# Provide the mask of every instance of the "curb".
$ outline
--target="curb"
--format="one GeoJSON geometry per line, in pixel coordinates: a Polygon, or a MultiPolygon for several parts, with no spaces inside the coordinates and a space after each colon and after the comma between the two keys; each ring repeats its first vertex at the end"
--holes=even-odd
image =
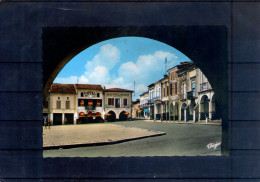
{"type": "Polygon", "coordinates": [[[158,120],[154,121],[146,121],[144,122],[159,123],[165,123],[180,124],[187,124],[202,125],[216,125],[220,126],[223,124],[219,123],[209,123],[211,122],[207,123],[203,123],[197,122],[196,123],[192,122],[179,122],[165,121],[161,121],[158,120]]]}
{"type": "Polygon", "coordinates": [[[47,146],[43,147],[44,150],[58,149],[62,148],[63,149],[75,148],[79,147],[83,147],[100,146],[109,145],[121,143],[130,141],[142,139],[147,138],[159,136],[166,135],[166,133],[164,132],[161,133],[147,136],[145,136],[134,138],[126,139],[114,141],[105,142],[89,143],[76,144],[66,145],[47,146]]]}

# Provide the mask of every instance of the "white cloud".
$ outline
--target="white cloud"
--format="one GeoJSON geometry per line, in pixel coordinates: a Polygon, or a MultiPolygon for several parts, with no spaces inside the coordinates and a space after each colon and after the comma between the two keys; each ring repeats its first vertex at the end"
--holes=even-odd
{"type": "Polygon", "coordinates": [[[86,77],[82,75],[82,76],[79,77],[75,76],[71,76],[66,78],[62,77],[57,77],[54,81],[54,83],[58,83],[69,84],[77,84],[75,83],[85,84],[89,83],[89,81],[86,77]]]}
{"type": "MultiPolygon", "coordinates": [[[[85,66],[86,70],[84,74],[78,77],[78,83],[101,84],[102,86],[106,86],[106,88],[112,88],[116,87],[134,90],[134,81],[136,82],[135,89],[137,97],[148,89],[147,86],[152,83],[162,78],[165,71],[165,59],[167,56],[167,69],[177,64],[177,56],[173,53],[161,51],[157,51],[152,54],[143,55],[139,56],[137,60],[133,62],[125,62],[119,66],[118,70],[111,71],[120,61],[120,52],[118,48],[110,44],[107,44],[100,47],[99,53],[91,60],[86,62],[85,66]]],[[[67,78],[56,78],[55,83],[77,83],[77,77],[75,76],[71,76],[67,78]]]]}
{"type": "Polygon", "coordinates": [[[94,56],[94,57],[92,60],[88,61],[87,62],[85,66],[86,70],[86,74],[89,75],[90,75],[97,66],[103,66],[107,68],[109,70],[113,69],[114,66],[119,62],[120,62],[120,52],[118,48],[110,44],[106,44],[106,45],[101,46],[98,54],[94,56]]]}
{"type": "Polygon", "coordinates": [[[110,75],[108,69],[104,66],[99,66],[95,67],[93,71],[92,71],[88,77],[90,83],[101,84],[106,84],[110,79],[110,75]]]}
{"type": "Polygon", "coordinates": [[[177,57],[176,55],[169,52],[159,51],[157,51],[153,54],[143,55],[139,56],[136,62],[137,63],[132,62],[128,62],[121,65],[118,71],[120,76],[123,77],[126,82],[131,82],[135,80],[139,80],[145,84],[150,84],[161,78],[165,72],[165,58],[167,57],[168,62],[167,63],[167,69],[168,69],[173,66],[177,63],[177,57]]]}
{"type": "Polygon", "coordinates": [[[135,89],[136,92],[143,92],[147,91],[148,87],[147,89],[147,85],[142,84],[138,84],[135,89]]]}

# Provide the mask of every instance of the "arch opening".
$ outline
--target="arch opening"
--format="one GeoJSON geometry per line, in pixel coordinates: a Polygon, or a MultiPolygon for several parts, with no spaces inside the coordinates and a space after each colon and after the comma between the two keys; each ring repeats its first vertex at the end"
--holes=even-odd
{"type": "MultiPolygon", "coordinates": [[[[208,67],[202,63],[207,60],[205,58],[201,59],[199,55],[192,55],[190,47],[184,49],[180,42],[176,41],[178,42],[174,46],[187,55],[194,61],[194,64],[198,66],[208,78],[211,83],[213,88],[216,88],[216,92],[214,96],[213,96],[216,101],[215,97],[220,98],[218,104],[219,109],[212,107],[212,118],[218,115],[213,113],[215,112],[223,118],[226,118],[226,109],[222,106],[226,106],[226,98],[225,93],[217,88],[225,88],[222,90],[226,90],[226,85],[221,83],[221,81],[225,80],[221,75],[217,78],[211,75],[218,75],[216,74],[211,74],[210,72],[214,73],[215,69],[213,64],[208,67]]],[[[56,64],[55,68],[52,67],[49,72],[53,74],[51,77],[50,74],[45,74],[44,79],[45,80],[44,85],[45,85],[44,90],[44,94],[48,90],[48,86],[53,82],[49,80],[55,80],[53,75],[57,74],[66,63],[75,55],[87,47],[91,46],[94,42],[96,43],[106,39],[115,37],[115,35],[122,36],[118,31],[117,33],[107,36],[109,37],[104,36],[102,32],[100,38],[95,38],[95,40],[86,41],[86,39],[79,42],[75,50],[71,47],[66,51],[63,50],[63,55],[61,59],[55,59],[58,61],[53,61],[60,64],[56,64]]],[[[149,35],[139,34],[138,32],[134,35],[137,36],[148,37],[165,43],[172,46],[174,40],[178,40],[177,36],[173,38],[168,41],[161,37],[153,37],[150,33],[149,35]]],[[[150,117],[151,120],[155,116],[156,119],[161,118],[161,114],[163,109],[155,104],[154,106],[155,112],[151,108],[150,117]]],[[[187,120],[191,120],[191,116],[194,117],[194,113],[192,112],[192,108],[196,107],[196,103],[190,103],[189,106],[187,116],[187,120]]],[[[173,106],[173,119],[178,120],[179,116],[179,111],[178,104],[173,106]]],[[[180,120],[184,120],[184,112],[185,108],[181,107],[181,113],[180,120]]],[[[205,103],[203,111],[205,116],[210,111],[205,108],[205,105],[208,103],[205,103]]],[[[130,27],[123,36],[129,35],[132,29],[130,27]]],[[[226,131],[226,123],[223,123],[224,130],[222,131],[226,131]]],[[[199,115],[200,118],[203,119],[202,112],[200,112],[199,115]]],[[[202,100],[199,104],[200,106],[204,103],[202,100]]],[[[72,37],[74,36],[78,37],[79,35],[74,34],[72,37]]],[[[46,66],[43,71],[46,72],[46,66]]],[[[44,54],[44,61],[45,59],[46,54],[44,54]]],[[[221,68],[225,69],[225,65],[221,68]]],[[[50,49],[48,47],[47,53],[50,49]]],[[[114,112],[115,118],[116,120],[116,115],[114,112]]],[[[42,52],[46,53],[46,51],[46,50],[42,52]]],[[[45,49],[47,49],[45,44],[45,49]]],[[[59,38],[56,40],[60,40],[59,38]]],[[[54,59],[50,59],[50,61],[54,59]]],[[[59,45],[62,47],[64,46],[59,45]]],[[[109,114],[113,115],[112,113],[109,114]]],[[[224,119],[225,122],[227,121],[224,119]]],[[[151,31],[146,31],[149,32],[151,31]]],[[[57,36],[60,37],[62,36],[57,36]]],[[[212,100],[213,102],[213,97],[212,100]]]]}

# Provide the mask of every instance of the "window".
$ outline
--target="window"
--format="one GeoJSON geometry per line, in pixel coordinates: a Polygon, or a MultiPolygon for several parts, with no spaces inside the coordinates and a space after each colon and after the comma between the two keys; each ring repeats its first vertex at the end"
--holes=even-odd
{"type": "Polygon", "coordinates": [[[191,84],[192,93],[195,98],[195,93],[196,95],[195,90],[196,85],[194,80],[191,84]]]}
{"type": "Polygon", "coordinates": [[[124,106],[127,106],[127,98],[124,98],[123,103],[124,106]]]}
{"type": "Polygon", "coordinates": [[[174,83],[174,93],[177,94],[177,83],[178,82],[174,83]]]}
{"type": "Polygon", "coordinates": [[[97,97],[100,97],[100,93],[97,93],[97,97]]]}
{"type": "Polygon", "coordinates": [[[83,97],[83,92],[82,93],[81,91],[80,96],[83,97]]]}
{"type": "Polygon", "coordinates": [[[120,100],[121,99],[117,98],[115,100],[115,106],[116,108],[120,108],[120,100]]]}
{"type": "Polygon", "coordinates": [[[170,95],[173,95],[172,88],[173,90],[172,86],[172,82],[170,85],[170,95]]]}
{"type": "Polygon", "coordinates": [[[67,100],[69,100],[69,97],[67,97],[67,100]]]}
{"type": "Polygon", "coordinates": [[[59,100],[57,101],[56,102],[56,107],[57,109],[61,109],[61,101],[59,100]]]}
{"type": "Polygon", "coordinates": [[[167,91],[167,95],[166,96],[170,95],[169,94],[169,86],[166,87],[167,91]]]}
{"type": "Polygon", "coordinates": [[[108,98],[108,105],[114,105],[114,98],[108,98]]]}
{"type": "Polygon", "coordinates": [[[70,109],[70,101],[66,101],[66,109],[70,109]]]}

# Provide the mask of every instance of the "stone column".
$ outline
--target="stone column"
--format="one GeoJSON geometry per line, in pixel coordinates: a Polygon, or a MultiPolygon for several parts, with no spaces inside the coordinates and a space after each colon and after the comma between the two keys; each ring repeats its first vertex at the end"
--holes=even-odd
{"type": "Polygon", "coordinates": [[[213,104],[210,100],[209,107],[209,121],[211,121],[212,117],[212,106],[213,104]]]}
{"type": "Polygon", "coordinates": [[[196,109],[193,109],[193,121],[195,124],[196,120],[196,109]]]}
{"type": "Polygon", "coordinates": [[[184,121],[187,122],[187,109],[184,109],[184,121]]]}
{"type": "Polygon", "coordinates": [[[62,125],[64,125],[64,118],[65,114],[63,112],[62,114],[62,125]]]}
{"type": "Polygon", "coordinates": [[[201,119],[201,115],[202,107],[201,109],[202,105],[202,104],[199,103],[199,112],[198,121],[202,120],[201,119]]]}
{"type": "Polygon", "coordinates": [[[156,120],[157,107],[155,103],[154,104],[154,120],[156,120]]]}
{"type": "Polygon", "coordinates": [[[78,123],[76,121],[77,117],[77,113],[73,114],[73,124],[76,125],[78,123]]]}
{"type": "Polygon", "coordinates": [[[53,113],[50,113],[50,118],[49,118],[52,126],[53,124],[53,113]]]}

